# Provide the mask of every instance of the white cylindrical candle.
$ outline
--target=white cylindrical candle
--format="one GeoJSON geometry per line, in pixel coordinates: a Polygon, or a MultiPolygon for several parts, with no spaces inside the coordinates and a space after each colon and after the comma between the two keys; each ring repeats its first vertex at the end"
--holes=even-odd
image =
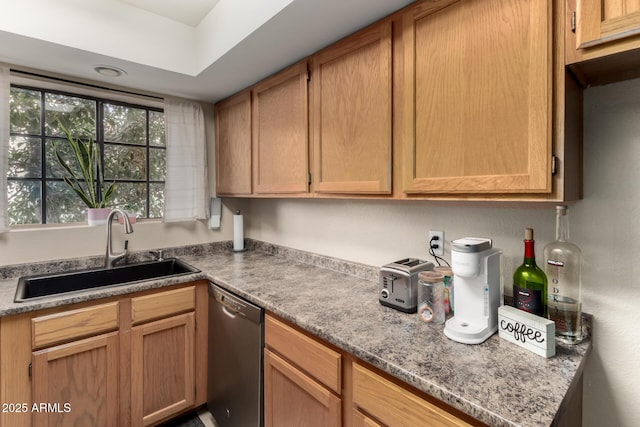
{"type": "Polygon", "coordinates": [[[244,250],[244,240],[243,219],[243,215],[240,214],[240,211],[237,211],[234,215],[233,224],[234,222],[233,239],[233,251],[240,251],[244,250]]]}

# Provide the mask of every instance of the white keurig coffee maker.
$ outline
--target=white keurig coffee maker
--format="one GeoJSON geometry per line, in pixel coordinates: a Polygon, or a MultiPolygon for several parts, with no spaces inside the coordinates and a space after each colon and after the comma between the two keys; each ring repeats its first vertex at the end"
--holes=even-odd
{"type": "Polygon", "coordinates": [[[497,331],[498,309],[500,305],[501,283],[501,251],[492,247],[491,239],[467,237],[450,242],[452,246],[452,268],[454,276],[455,307],[454,316],[445,322],[444,335],[455,341],[467,344],[478,344],[483,342],[497,331]]]}

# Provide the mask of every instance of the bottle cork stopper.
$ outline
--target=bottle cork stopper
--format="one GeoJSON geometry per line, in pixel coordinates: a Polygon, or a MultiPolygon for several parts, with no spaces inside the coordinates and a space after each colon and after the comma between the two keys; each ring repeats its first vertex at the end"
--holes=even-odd
{"type": "Polygon", "coordinates": [[[445,279],[444,278],[443,274],[433,271],[424,271],[419,273],[418,277],[420,281],[427,283],[436,283],[441,282],[445,279]]]}
{"type": "Polygon", "coordinates": [[[525,240],[533,240],[533,228],[526,228],[525,231],[525,240]]]}

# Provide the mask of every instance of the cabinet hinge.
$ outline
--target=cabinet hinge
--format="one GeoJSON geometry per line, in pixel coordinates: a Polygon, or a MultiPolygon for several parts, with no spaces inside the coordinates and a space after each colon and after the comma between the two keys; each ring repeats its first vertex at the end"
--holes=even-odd
{"type": "Polygon", "coordinates": [[[558,160],[556,155],[552,155],[551,171],[552,175],[555,175],[557,172],[557,168],[558,160]]]}
{"type": "Polygon", "coordinates": [[[306,77],[307,81],[310,81],[311,79],[311,71],[307,69],[306,73],[306,77]]]}
{"type": "Polygon", "coordinates": [[[571,30],[574,34],[576,31],[576,11],[572,11],[571,16],[571,30]]]}
{"type": "Polygon", "coordinates": [[[31,377],[32,377],[32,363],[29,363],[28,368],[28,376],[31,377]]]}

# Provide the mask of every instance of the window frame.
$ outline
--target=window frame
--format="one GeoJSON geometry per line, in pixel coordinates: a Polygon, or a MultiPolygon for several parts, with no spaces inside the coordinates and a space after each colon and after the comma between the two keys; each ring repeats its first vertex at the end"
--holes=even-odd
{"type": "Polygon", "coordinates": [[[152,150],[160,150],[165,152],[165,163],[166,161],[166,120],[165,124],[165,146],[150,145],[150,112],[164,113],[163,103],[157,101],[145,102],[137,102],[139,99],[125,99],[136,97],[119,96],[111,97],[103,96],[95,90],[83,90],[73,91],[61,84],[39,84],[35,81],[14,81],[13,77],[10,87],[40,92],[40,135],[27,134],[10,132],[10,137],[19,137],[39,139],[41,161],[39,177],[23,177],[7,176],[7,182],[40,182],[40,205],[41,223],[31,223],[11,224],[12,227],[55,225],[62,226],[79,225],[83,222],[47,222],[47,183],[56,182],[63,182],[63,178],[48,177],[46,172],[47,168],[46,154],[47,146],[47,140],[64,140],[65,138],[45,134],[46,102],[46,93],[84,99],[95,103],[95,121],[96,125],[95,140],[100,150],[102,162],[101,168],[104,172],[105,146],[144,148],[146,175],[146,179],[112,179],[117,183],[127,183],[144,184],[146,197],[144,201],[146,216],[137,218],[144,220],[162,220],[162,216],[150,218],[151,210],[151,187],[155,184],[166,185],[166,169],[164,180],[151,179],[150,154],[152,150]],[[122,142],[104,141],[104,104],[144,110],[145,118],[145,145],[122,142]]]}

